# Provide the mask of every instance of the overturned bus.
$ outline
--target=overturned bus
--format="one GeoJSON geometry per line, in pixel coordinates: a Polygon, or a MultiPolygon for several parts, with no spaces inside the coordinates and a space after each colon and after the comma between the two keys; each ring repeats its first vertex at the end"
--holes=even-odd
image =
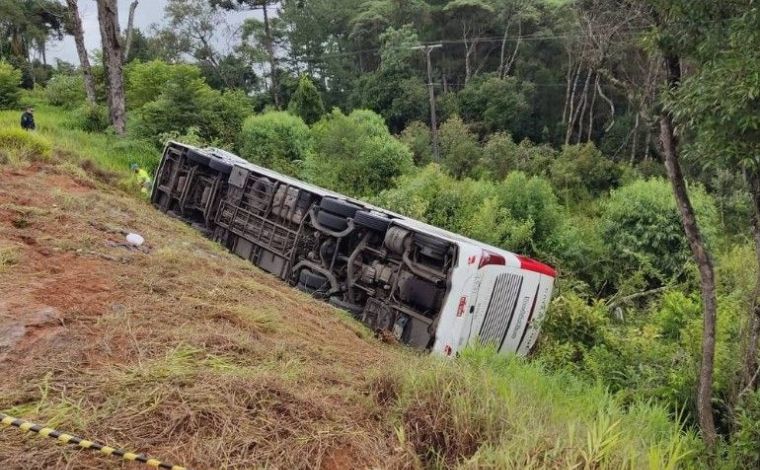
{"type": "Polygon", "coordinates": [[[155,177],[151,201],[159,210],[187,221],[232,252],[308,294],[349,312],[373,329],[384,332],[409,345],[445,355],[453,355],[473,341],[493,344],[499,352],[526,355],[535,342],[552,293],[556,271],[544,263],[496,248],[266,169],[220,149],[202,149],[171,141],[166,146],[155,177]]]}

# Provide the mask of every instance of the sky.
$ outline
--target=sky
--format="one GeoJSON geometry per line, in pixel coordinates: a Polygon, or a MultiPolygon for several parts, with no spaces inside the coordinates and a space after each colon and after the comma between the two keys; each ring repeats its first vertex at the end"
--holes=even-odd
{"type": "MultiPolygon", "coordinates": [[[[84,32],[86,48],[90,51],[101,48],[96,4],[95,0],[79,0],[78,4],[84,32]]],[[[164,8],[168,0],[140,0],[135,13],[134,23],[135,27],[147,32],[149,26],[154,23],[164,24],[164,8]]],[[[55,58],[74,64],[78,64],[78,58],[73,36],[66,36],[63,41],[57,42],[50,41],[47,50],[47,56],[51,64],[55,64],[55,58]]],[[[120,24],[122,31],[126,30],[130,0],[117,0],[119,12],[120,24]]],[[[233,13],[229,15],[229,22],[233,25],[241,23],[244,18],[254,15],[250,13],[233,13]]]]}

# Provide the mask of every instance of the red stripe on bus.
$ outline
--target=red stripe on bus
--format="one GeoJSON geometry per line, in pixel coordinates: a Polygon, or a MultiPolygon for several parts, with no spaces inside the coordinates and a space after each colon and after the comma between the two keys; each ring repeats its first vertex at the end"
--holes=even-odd
{"type": "Polygon", "coordinates": [[[519,259],[521,264],[521,268],[526,270],[535,272],[549,276],[556,279],[556,270],[550,266],[530,258],[521,255],[517,255],[518,259],[519,259]]]}

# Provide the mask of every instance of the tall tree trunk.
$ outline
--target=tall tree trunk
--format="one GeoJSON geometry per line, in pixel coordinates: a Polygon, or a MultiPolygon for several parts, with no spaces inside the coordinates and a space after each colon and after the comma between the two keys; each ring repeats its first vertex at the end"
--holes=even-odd
{"type": "MultiPolygon", "coordinates": [[[[697,406],[700,428],[707,448],[714,449],[717,439],[711,402],[713,378],[717,303],[715,291],[714,269],[710,255],[704,243],[689,196],[679,160],[678,145],[671,114],[663,109],[660,116],[661,141],[667,174],[672,186],[686,237],[699,270],[703,317],[702,352],[697,394],[697,406]]],[[[679,56],[667,55],[664,60],[666,70],[668,87],[671,91],[678,88],[681,76],[679,56]]]]}
{"type": "Polygon", "coordinates": [[[577,88],[578,81],[580,77],[581,67],[581,63],[579,63],[575,73],[574,79],[570,88],[569,102],[568,105],[569,112],[567,116],[567,120],[565,141],[565,145],[569,145],[573,130],[574,126],[576,112],[575,111],[575,100],[577,88]]]}
{"type": "Polygon", "coordinates": [[[594,110],[596,101],[597,93],[599,86],[600,77],[598,71],[595,77],[595,83],[592,89],[592,97],[589,109],[589,114],[588,125],[587,136],[586,143],[590,142],[592,138],[594,119],[594,110]]]}
{"type": "Polygon", "coordinates": [[[125,35],[124,60],[128,60],[133,34],[134,19],[135,11],[138,5],[139,0],[133,0],[131,4],[130,4],[128,17],[127,28],[125,35]]]}
{"type": "Polygon", "coordinates": [[[89,103],[94,104],[96,100],[96,93],[94,80],[86,48],[84,42],[84,38],[82,25],[78,9],[77,0],[67,0],[67,4],[70,17],[77,51],[79,58],[81,71],[82,71],[87,99],[89,103]]]}
{"type": "Polygon", "coordinates": [[[106,72],[110,121],[118,135],[123,135],[126,129],[124,88],[123,77],[123,57],[121,39],[118,18],[117,0],[98,0],[98,13],[103,53],[103,61],[106,72]]]}
{"type": "Polygon", "coordinates": [[[463,36],[463,44],[465,48],[465,85],[468,83],[471,76],[471,45],[468,39],[468,30],[467,26],[464,21],[462,26],[463,36]]]}
{"type": "Polygon", "coordinates": [[[576,143],[580,143],[582,138],[583,130],[583,117],[585,113],[588,101],[588,92],[591,78],[592,74],[592,68],[589,68],[585,81],[580,101],[582,102],[582,107],[578,109],[576,116],[572,116],[572,124],[574,128],[575,122],[579,123],[578,124],[578,131],[576,143]]]}
{"type": "Polygon", "coordinates": [[[506,65],[502,78],[508,76],[514,64],[517,57],[517,54],[521,45],[522,39],[522,29],[521,20],[518,20],[518,35],[516,40],[515,47],[509,60],[506,65]]]}
{"type": "Polygon", "coordinates": [[[273,38],[272,37],[266,1],[264,1],[262,5],[266,40],[266,46],[268,57],[270,64],[271,86],[271,91],[275,108],[280,109],[281,107],[279,97],[278,83],[276,73],[276,62],[274,54],[273,38]]]}
{"type": "Polygon", "coordinates": [[[633,138],[630,157],[630,165],[633,165],[635,162],[637,151],[639,137],[640,119],[640,113],[637,109],[633,131],[633,138]]]}

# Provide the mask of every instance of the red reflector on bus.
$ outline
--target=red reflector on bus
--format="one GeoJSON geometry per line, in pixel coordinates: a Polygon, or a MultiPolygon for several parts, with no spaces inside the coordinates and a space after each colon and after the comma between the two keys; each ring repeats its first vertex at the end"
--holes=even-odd
{"type": "Polygon", "coordinates": [[[517,255],[518,259],[519,259],[521,264],[521,268],[526,270],[535,272],[546,275],[551,277],[556,278],[556,270],[553,268],[545,264],[530,258],[523,256],[517,255]]]}
{"type": "Polygon", "coordinates": [[[479,269],[485,266],[490,265],[506,265],[506,261],[503,256],[486,250],[482,250],[481,258],[479,265],[479,269]]]}

